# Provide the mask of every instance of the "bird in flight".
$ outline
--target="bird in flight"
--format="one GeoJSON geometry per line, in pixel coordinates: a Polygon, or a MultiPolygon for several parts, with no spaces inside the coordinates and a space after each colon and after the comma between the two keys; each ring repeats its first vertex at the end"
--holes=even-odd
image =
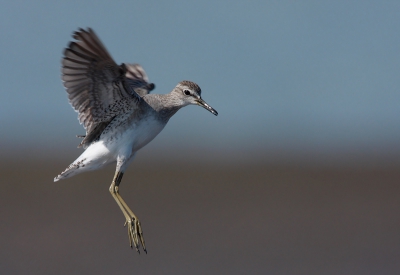
{"type": "Polygon", "coordinates": [[[156,87],[149,80],[143,68],[138,64],[125,64],[117,65],[103,44],[93,30],[89,28],[79,30],[73,33],[74,41],[70,42],[64,53],[62,61],[62,79],[68,95],[69,102],[77,113],[79,121],[86,130],[86,135],[78,137],[84,138],[78,147],[82,147],[86,150],[60,174],[54,178],[54,182],[68,178],[83,172],[102,168],[111,163],[116,163],[116,170],[109,190],[125,217],[130,246],[135,248],[140,254],[140,245],[147,254],[140,221],[119,194],[119,186],[124,173],[128,166],[133,160],[137,151],[146,145],[158,135],[173,115],[181,108],[188,105],[199,105],[215,115],[219,114],[201,98],[201,88],[196,83],[189,81],[181,81],[169,94],[149,94],[156,87]]]}

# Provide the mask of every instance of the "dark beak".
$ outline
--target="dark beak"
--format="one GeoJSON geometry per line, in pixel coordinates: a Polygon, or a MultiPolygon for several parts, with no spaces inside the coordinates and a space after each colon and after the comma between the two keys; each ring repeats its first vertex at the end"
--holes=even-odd
{"type": "Polygon", "coordinates": [[[218,115],[218,112],[206,103],[204,100],[200,98],[200,99],[197,100],[199,106],[200,106],[204,108],[209,111],[216,116],[218,115]]]}

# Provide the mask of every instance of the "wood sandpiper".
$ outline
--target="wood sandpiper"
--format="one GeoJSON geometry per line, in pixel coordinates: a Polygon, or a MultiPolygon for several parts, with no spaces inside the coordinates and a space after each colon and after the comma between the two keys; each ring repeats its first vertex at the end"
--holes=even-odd
{"type": "Polygon", "coordinates": [[[65,50],[62,62],[62,79],[67,92],[70,104],[78,113],[79,122],[85,127],[86,134],[78,147],[82,147],[86,150],[59,175],[53,180],[56,181],[74,176],[82,172],[99,169],[111,163],[116,163],[116,171],[109,190],[125,217],[127,226],[130,246],[135,248],[140,253],[139,247],[142,246],[143,250],[147,253],[140,221],[119,194],[119,187],[123,175],[128,166],[132,162],[137,151],[146,145],[158,135],[173,115],[181,108],[188,105],[199,105],[215,115],[219,114],[201,98],[201,89],[196,83],[189,81],[182,81],[168,94],[149,94],[155,88],[154,84],[149,82],[147,75],[141,66],[137,64],[125,64],[117,65],[93,30],[89,28],[86,30],[80,29],[73,34],[74,39],[65,50]]]}

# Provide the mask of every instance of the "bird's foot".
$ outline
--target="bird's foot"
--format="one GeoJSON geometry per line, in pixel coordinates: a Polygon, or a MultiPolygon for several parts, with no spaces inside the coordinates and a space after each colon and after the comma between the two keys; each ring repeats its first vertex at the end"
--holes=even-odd
{"type": "Polygon", "coordinates": [[[143,249],[147,255],[147,251],[145,245],[142,228],[139,220],[134,218],[131,218],[125,222],[124,227],[127,225],[129,241],[131,248],[135,247],[136,251],[140,254],[139,248],[141,244],[143,249]]]}

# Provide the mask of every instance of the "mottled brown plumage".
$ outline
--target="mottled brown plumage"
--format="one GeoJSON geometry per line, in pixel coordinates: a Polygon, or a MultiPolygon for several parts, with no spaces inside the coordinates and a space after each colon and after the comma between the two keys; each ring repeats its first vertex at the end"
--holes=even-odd
{"type": "Polygon", "coordinates": [[[64,57],[62,61],[62,79],[67,92],[70,103],[78,113],[78,118],[80,122],[86,130],[86,135],[79,147],[87,145],[97,139],[102,132],[113,119],[117,115],[128,112],[132,108],[136,107],[142,96],[147,94],[154,89],[154,84],[148,82],[148,78],[145,72],[141,66],[137,64],[125,64],[117,65],[112,58],[93,30],[89,28],[88,31],[81,29],[72,36],[77,40],[70,43],[68,47],[64,50],[64,57]]]}

